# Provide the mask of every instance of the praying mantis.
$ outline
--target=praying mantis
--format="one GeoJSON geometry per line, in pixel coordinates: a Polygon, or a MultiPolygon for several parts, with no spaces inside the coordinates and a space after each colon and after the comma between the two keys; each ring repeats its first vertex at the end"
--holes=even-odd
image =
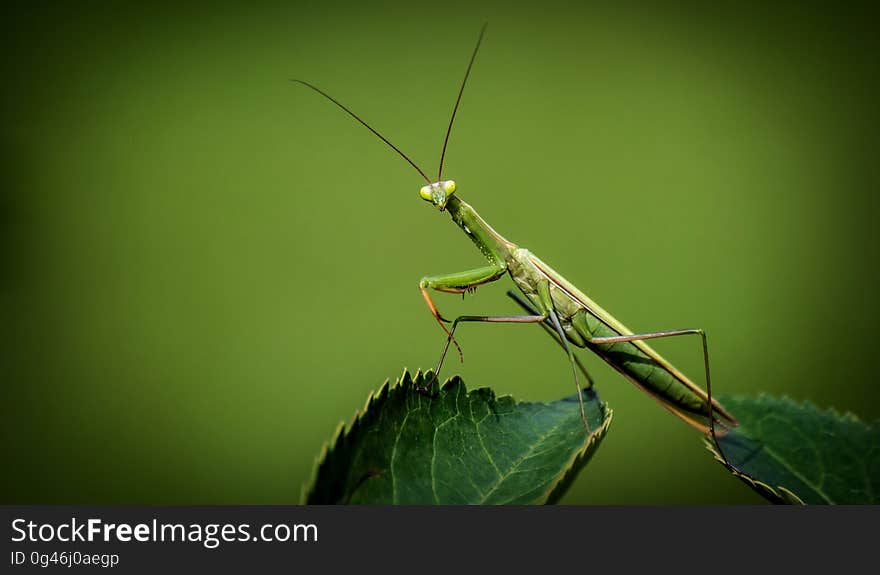
{"type": "Polygon", "coordinates": [[[536,255],[505,238],[489,225],[458,193],[456,181],[443,178],[443,164],[453,124],[468,79],[486,30],[485,24],[481,30],[459,90],[443,143],[437,178],[432,179],[402,151],[348,108],[320,88],[304,80],[292,80],[313,90],[336,105],[373,133],[411,165],[427,183],[419,189],[419,196],[441,212],[445,212],[473,243],[488,262],[485,266],[461,272],[423,277],[419,283],[419,290],[432,316],[446,334],[446,343],[432,378],[424,388],[429,389],[438,376],[450,346],[454,345],[461,357],[462,351],[455,337],[456,328],[468,322],[538,324],[562,347],[570,364],[580,403],[580,413],[587,436],[591,432],[585,415],[579,371],[591,388],[594,380],[574,353],[572,347],[589,349],[641,390],[673,414],[714,441],[726,467],[733,469],[720,447],[717,437],[737,424],[735,418],[717,401],[711,397],[711,379],[707,337],[702,329],[680,329],[634,333],[536,255]],[[508,295],[522,308],[524,314],[503,316],[465,315],[449,320],[440,313],[431,296],[431,291],[458,294],[475,291],[479,286],[499,280],[508,275],[522,295],[509,291],[508,295]],[[704,362],[705,391],[648,345],[647,340],[687,335],[700,336],[704,362]]]}

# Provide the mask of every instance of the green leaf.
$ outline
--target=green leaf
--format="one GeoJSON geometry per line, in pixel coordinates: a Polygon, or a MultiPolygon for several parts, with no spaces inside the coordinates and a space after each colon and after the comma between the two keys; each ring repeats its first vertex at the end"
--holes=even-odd
{"type": "Polygon", "coordinates": [[[592,433],[586,435],[576,395],[549,403],[515,402],[509,395],[496,398],[492,389],[482,388],[468,392],[460,377],[449,378],[438,391],[436,383],[430,394],[413,389],[423,385],[432,372],[412,376],[406,371],[392,387],[388,382],[368,398],[363,414],[357,414],[346,430],[341,423],[333,440],[325,446],[316,463],[311,484],[303,489],[303,502],[311,504],[359,503],[368,504],[531,504],[556,502],[595,451],[610,425],[611,412],[593,391],[584,391],[585,410],[592,433]]]}
{"type": "MultiPolygon", "coordinates": [[[[841,504],[880,504],[880,423],[866,424],[850,413],[842,415],[833,410],[822,411],[810,403],[799,404],[787,398],[777,399],[766,394],[756,398],[736,396],[720,398],[741,424],[719,439],[721,448],[731,464],[740,471],[733,474],[774,503],[841,504]]],[[[716,447],[708,440],[709,447],[720,461],[716,447]]]]}

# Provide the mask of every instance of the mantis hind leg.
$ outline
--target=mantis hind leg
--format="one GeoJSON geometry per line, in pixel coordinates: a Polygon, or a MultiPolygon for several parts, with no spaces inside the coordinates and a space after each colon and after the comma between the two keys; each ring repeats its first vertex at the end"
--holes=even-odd
{"type": "MultiPolygon", "coordinates": [[[[701,339],[704,362],[707,401],[708,409],[709,430],[711,438],[718,452],[721,456],[723,465],[730,471],[741,473],[737,468],[730,463],[723,451],[717,436],[715,425],[715,410],[712,395],[709,355],[707,337],[703,329],[680,329],[676,330],[668,330],[638,334],[630,334],[606,337],[594,337],[588,340],[590,344],[609,344],[688,335],[699,335],[701,339]]],[[[724,416],[729,417],[721,408],[720,413],[724,416]]]]}

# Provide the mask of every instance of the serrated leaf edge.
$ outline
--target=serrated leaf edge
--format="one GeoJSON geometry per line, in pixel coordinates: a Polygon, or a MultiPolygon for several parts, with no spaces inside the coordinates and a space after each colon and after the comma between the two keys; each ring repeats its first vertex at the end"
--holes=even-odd
{"type": "Polygon", "coordinates": [[[821,415],[829,415],[841,420],[859,424],[868,428],[880,425],[880,419],[873,422],[865,421],[856,414],[850,411],[846,411],[840,412],[833,406],[823,409],[807,399],[799,401],[787,395],[776,396],[766,392],[761,392],[757,396],[753,396],[745,394],[725,394],[719,397],[719,400],[730,401],[734,401],[747,400],[751,401],[768,399],[775,402],[786,403],[794,407],[801,409],[809,409],[821,415]]]}
{"type": "MultiPolygon", "coordinates": [[[[781,485],[774,487],[751,476],[736,469],[729,470],[732,475],[745,483],[751,488],[772,502],[778,504],[807,505],[795,493],[781,485]]],[[[704,438],[704,443],[707,450],[711,452],[716,460],[726,467],[725,460],[718,450],[713,441],[709,438],[704,438]]]]}
{"type": "MultiPolygon", "coordinates": [[[[423,375],[421,370],[417,370],[414,377],[410,375],[408,369],[404,368],[403,372],[400,377],[395,380],[394,384],[390,384],[390,378],[386,378],[379,388],[370,392],[366,399],[362,410],[355,410],[351,420],[347,426],[344,421],[340,421],[330,439],[324,442],[319,453],[314,459],[313,468],[309,478],[301,487],[300,504],[305,505],[309,494],[317,481],[319,470],[331,452],[340,447],[346,438],[354,433],[368,416],[383,403],[394,389],[407,384],[411,384],[421,376],[426,377],[433,372],[429,370],[423,375]]],[[[454,376],[446,381],[445,385],[458,376],[454,376]]]]}
{"type": "Polygon", "coordinates": [[[587,463],[594,453],[593,447],[597,445],[605,436],[610,426],[613,416],[613,410],[608,407],[606,403],[600,401],[603,413],[603,421],[601,426],[591,431],[588,441],[584,444],[583,448],[573,454],[567,463],[564,472],[559,475],[546,492],[543,499],[545,503],[553,503],[561,497],[562,492],[557,493],[557,489],[567,485],[580,471],[581,468],[587,463]]]}

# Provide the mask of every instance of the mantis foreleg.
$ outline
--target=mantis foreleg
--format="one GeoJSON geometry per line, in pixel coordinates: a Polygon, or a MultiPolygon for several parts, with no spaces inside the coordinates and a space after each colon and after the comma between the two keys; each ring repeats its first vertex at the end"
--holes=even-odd
{"type": "Polygon", "coordinates": [[[420,290],[431,313],[448,337],[447,348],[450,340],[457,348],[461,361],[463,361],[463,353],[460,346],[444,323],[451,323],[440,314],[428,292],[428,288],[447,293],[462,293],[474,289],[478,286],[496,280],[506,272],[506,266],[499,264],[487,266],[462,272],[433,276],[425,276],[419,283],[420,290]]]}

